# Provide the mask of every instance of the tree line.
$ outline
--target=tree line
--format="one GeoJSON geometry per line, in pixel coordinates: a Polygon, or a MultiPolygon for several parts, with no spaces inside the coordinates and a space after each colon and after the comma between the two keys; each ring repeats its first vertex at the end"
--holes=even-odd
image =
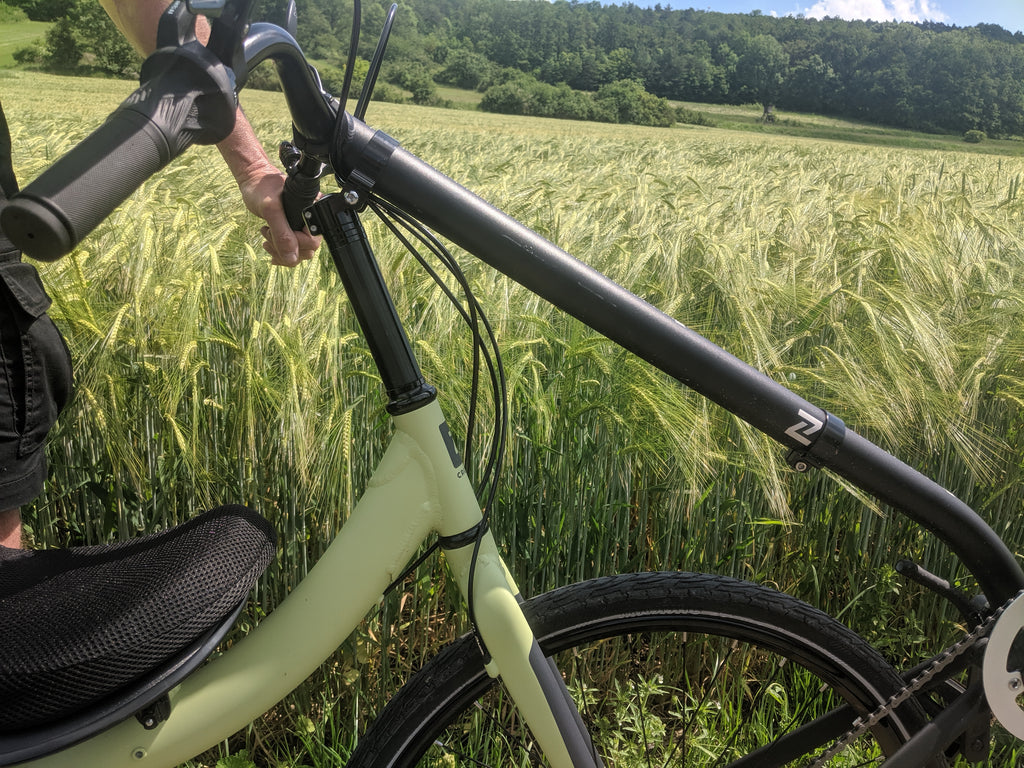
{"type": "MultiPolygon", "coordinates": [[[[775,109],[813,112],[923,131],[1024,136],[1024,36],[991,24],[962,29],[936,23],[900,23],[746,15],[561,0],[402,0],[383,76],[382,97],[435,103],[438,82],[482,91],[482,107],[498,111],[661,124],[687,114],[670,109],[667,100],[717,104],[759,103],[767,120],[775,109]]],[[[307,0],[299,3],[298,40],[308,55],[321,61],[326,82],[337,79],[349,40],[352,0],[307,0]]],[[[6,0],[34,17],[71,18],[64,31],[87,48],[89,28],[97,22],[84,8],[95,0],[6,0]],[[83,20],[75,32],[74,15],[83,20]]],[[[369,59],[390,0],[364,0],[364,32],[360,55],[369,59]]],[[[273,20],[283,18],[283,0],[261,0],[256,16],[273,20]]]]}
{"type": "Polygon", "coordinates": [[[997,135],[1024,135],[1024,37],[990,24],[965,29],[932,23],[920,24],[726,14],[697,10],[645,9],[629,4],[607,6],[563,0],[409,0],[420,17],[420,27],[433,29],[439,44],[433,58],[446,66],[461,57],[474,57],[532,74],[541,81],[591,92],[607,83],[627,79],[639,81],[649,93],[674,100],[705,103],[760,103],[768,114],[771,107],[861,119],[917,130],[962,132],[974,129],[997,135]]]}
{"type": "MultiPolygon", "coordinates": [[[[936,23],[900,23],[728,14],[714,12],[557,0],[402,0],[398,26],[420,57],[420,65],[439,81],[486,90],[508,82],[510,70],[551,86],[592,93],[613,83],[636,82],[653,96],[688,102],[725,104],[760,103],[769,115],[772,107],[852,118],[917,130],[962,133],[972,129],[999,136],[1024,135],[1024,36],[993,25],[959,28],[936,23]]],[[[320,37],[315,41],[348,39],[347,2],[312,0],[299,10],[320,37]]],[[[384,8],[390,0],[376,0],[368,5],[384,8]]]]}

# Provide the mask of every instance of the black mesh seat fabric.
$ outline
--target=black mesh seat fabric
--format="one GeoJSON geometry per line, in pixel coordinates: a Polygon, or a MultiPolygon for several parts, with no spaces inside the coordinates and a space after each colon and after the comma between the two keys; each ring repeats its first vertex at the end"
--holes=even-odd
{"type": "Polygon", "coordinates": [[[60,721],[92,706],[165,663],[231,614],[246,597],[274,555],[274,532],[263,518],[242,506],[229,506],[206,512],[179,526],[163,532],[115,544],[59,550],[27,551],[0,548],[0,734],[17,732],[60,721]]]}

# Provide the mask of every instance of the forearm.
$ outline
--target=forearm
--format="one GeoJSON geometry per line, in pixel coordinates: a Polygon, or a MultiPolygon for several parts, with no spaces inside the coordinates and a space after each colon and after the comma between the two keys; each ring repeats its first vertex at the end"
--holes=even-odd
{"type": "Polygon", "coordinates": [[[268,172],[277,170],[269,159],[253,129],[241,109],[239,109],[234,130],[228,137],[219,143],[217,147],[240,187],[250,180],[268,172]]]}

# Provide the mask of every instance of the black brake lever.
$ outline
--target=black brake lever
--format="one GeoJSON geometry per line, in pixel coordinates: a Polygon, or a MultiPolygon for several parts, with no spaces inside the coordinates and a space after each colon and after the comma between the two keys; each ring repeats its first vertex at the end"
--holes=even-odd
{"type": "Polygon", "coordinates": [[[158,24],[156,44],[157,48],[173,48],[180,47],[197,40],[195,31],[196,17],[189,9],[185,3],[175,2],[161,15],[158,24]]]}
{"type": "Polygon", "coordinates": [[[240,89],[247,78],[248,73],[244,54],[244,40],[250,25],[249,19],[254,0],[175,0],[162,15],[158,23],[156,49],[179,48],[196,41],[196,17],[201,14],[209,19],[211,28],[210,38],[205,47],[224,65],[232,70],[236,84],[236,89],[240,89]]]}

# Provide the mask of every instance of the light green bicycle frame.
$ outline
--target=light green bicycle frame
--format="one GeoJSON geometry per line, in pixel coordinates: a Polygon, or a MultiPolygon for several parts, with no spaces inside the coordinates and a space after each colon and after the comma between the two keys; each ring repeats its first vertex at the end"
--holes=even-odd
{"type": "MultiPolygon", "coordinates": [[[[482,520],[480,507],[461,461],[449,448],[442,432],[445,421],[436,400],[415,411],[395,417],[396,432],[363,497],[322,558],[287,598],[244,639],[191,675],[170,693],[171,717],[148,731],[133,717],[86,741],[25,765],[76,768],[173,768],[230,736],[272,707],[299,684],[349,636],[362,618],[377,604],[388,585],[399,576],[426,537],[434,530],[443,536],[469,531],[482,520]]],[[[474,575],[474,610],[479,631],[493,659],[487,671],[500,676],[553,766],[573,765],[529,658],[536,641],[518,606],[516,589],[489,532],[482,541],[474,575]]],[[[473,546],[445,552],[464,595],[467,589],[473,546]]]]}

